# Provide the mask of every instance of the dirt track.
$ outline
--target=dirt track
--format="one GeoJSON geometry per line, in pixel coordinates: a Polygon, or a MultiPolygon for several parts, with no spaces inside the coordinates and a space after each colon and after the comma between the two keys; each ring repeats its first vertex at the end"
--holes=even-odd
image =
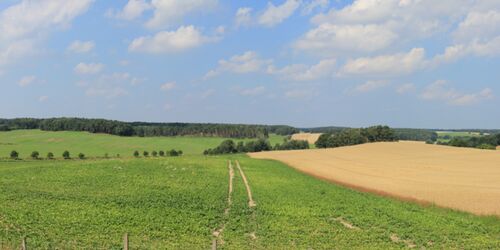
{"type": "Polygon", "coordinates": [[[429,145],[417,142],[399,142],[397,143],[376,143],[332,149],[326,149],[291,151],[280,151],[253,153],[248,155],[254,158],[279,160],[303,172],[361,190],[422,202],[430,202],[440,206],[453,208],[478,214],[493,214],[500,215],[500,152],[496,151],[429,145]]]}

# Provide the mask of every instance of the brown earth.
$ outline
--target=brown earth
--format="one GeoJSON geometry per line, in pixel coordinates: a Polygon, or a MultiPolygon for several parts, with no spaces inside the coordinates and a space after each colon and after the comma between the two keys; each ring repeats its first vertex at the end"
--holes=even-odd
{"type": "Polygon", "coordinates": [[[425,203],[433,203],[439,206],[447,207],[482,215],[500,215],[500,154],[496,151],[452,147],[426,144],[417,142],[388,142],[386,143],[375,143],[331,149],[323,149],[288,151],[278,151],[255,153],[248,154],[254,158],[279,160],[305,173],[360,190],[425,203]]]}
{"type": "Polygon", "coordinates": [[[298,134],[293,134],[291,138],[293,140],[304,140],[309,142],[309,144],[314,144],[318,139],[321,134],[322,133],[296,133],[298,134]]]}

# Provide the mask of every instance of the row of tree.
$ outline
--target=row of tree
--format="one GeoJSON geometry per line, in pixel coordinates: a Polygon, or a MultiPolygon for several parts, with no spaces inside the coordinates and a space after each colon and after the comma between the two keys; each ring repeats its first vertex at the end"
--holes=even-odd
{"type": "Polygon", "coordinates": [[[330,133],[322,134],[318,139],[315,144],[317,148],[329,148],[338,147],[361,144],[366,143],[372,142],[393,141],[397,141],[398,139],[393,129],[392,129],[387,126],[374,126],[372,127],[356,129],[345,129],[339,132],[335,133],[330,133]]]}
{"type": "Polygon", "coordinates": [[[496,134],[494,135],[489,135],[477,137],[454,137],[448,142],[439,142],[440,145],[446,145],[458,147],[464,147],[484,149],[488,149],[495,150],[498,145],[499,147],[500,143],[500,134],[496,134]]]}
{"type": "Polygon", "coordinates": [[[393,130],[397,138],[400,140],[419,141],[434,142],[438,139],[438,134],[434,131],[423,129],[417,129],[401,128],[397,128],[393,130]]]}
{"type": "Polygon", "coordinates": [[[276,144],[273,148],[269,141],[265,139],[257,139],[259,140],[247,141],[246,143],[242,141],[236,143],[232,140],[227,140],[223,141],[220,145],[214,148],[205,150],[203,155],[211,155],[226,154],[241,153],[256,152],[276,150],[289,150],[308,149],[309,145],[307,141],[290,140],[286,140],[281,144],[276,144]]]}
{"type": "Polygon", "coordinates": [[[282,135],[287,135],[299,132],[296,128],[280,125],[273,126],[261,125],[221,124],[183,123],[155,123],[133,122],[125,122],[101,119],[67,118],[52,118],[46,119],[24,118],[17,118],[15,119],[0,119],[0,131],[6,131],[20,129],[39,129],[49,131],[86,131],[92,133],[103,133],[122,136],[139,136],[143,137],[160,136],[184,136],[188,135],[193,136],[240,138],[267,138],[270,132],[282,135]]]}
{"type": "MultiPolygon", "coordinates": [[[[16,160],[20,159],[19,154],[16,150],[12,150],[10,154],[10,158],[16,160]]],[[[37,151],[33,151],[30,156],[33,159],[38,160],[43,158],[40,157],[40,153],[37,151]]],[[[66,150],[62,153],[62,157],[65,159],[71,159],[71,157],[70,152],[66,150]]],[[[50,159],[50,160],[55,158],[54,154],[52,152],[48,152],[46,156],[46,159],[50,159]]],[[[79,159],[85,159],[85,154],[81,153],[79,153],[78,156],[79,159]]]]}
{"type": "MultiPolygon", "coordinates": [[[[180,156],[184,155],[182,150],[178,150],[172,149],[173,150],[163,151],[164,150],[154,151],[156,150],[151,151],[151,155],[149,151],[144,151],[142,152],[142,156],[147,157],[151,156],[154,157],[164,157],[169,156],[173,157],[180,156]]],[[[137,158],[141,156],[141,153],[140,152],[136,150],[135,152],[134,150],[133,156],[137,158]]]]}

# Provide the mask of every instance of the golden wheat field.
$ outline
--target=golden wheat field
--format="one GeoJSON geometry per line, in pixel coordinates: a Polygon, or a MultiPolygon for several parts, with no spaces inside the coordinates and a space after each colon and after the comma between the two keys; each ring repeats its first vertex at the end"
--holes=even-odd
{"type": "Polygon", "coordinates": [[[279,160],[305,173],[357,189],[419,202],[433,203],[439,206],[457,209],[481,215],[500,215],[500,152],[496,151],[433,145],[429,145],[418,142],[389,142],[385,143],[375,143],[331,149],[262,152],[248,154],[254,158],[279,160]]]}
{"type": "Polygon", "coordinates": [[[322,133],[296,133],[298,134],[293,134],[291,138],[293,140],[303,140],[307,141],[311,144],[314,144],[318,139],[321,134],[322,133]]]}

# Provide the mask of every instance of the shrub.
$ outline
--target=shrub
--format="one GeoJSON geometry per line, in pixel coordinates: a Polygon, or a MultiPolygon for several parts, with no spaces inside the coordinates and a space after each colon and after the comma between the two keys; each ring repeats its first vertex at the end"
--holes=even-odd
{"type": "Polygon", "coordinates": [[[109,154],[107,153],[105,153],[104,156],[104,158],[109,158],[109,154]]]}
{"type": "Polygon", "coordinates": [[[494,150],[496,150],[496,147],[494,145],[488,144],[482,144],[476,147],[479,149],[494,150]]]}
{"type": "Polygon", "coordinates": [[[12,152],[11,150],[10,157],[12,159],[18,159],[19,155],[19,153],[17,151],[13,150],[12,152]]]}
{"type": "Polygon", "coordinates": [[[134,151],[133,156],[137,158],[137,157],[141,156],[140,155],[139,151],[135,150],[137,151],[134,151]]]}
{"type": "Polygon", "coordinates": [[[31,158],[34,159],[38,159],[40,154],[39,153],[38,151],[33,151],[31,154],[31,158]]]}
{"type": "Polygon", "coordinates": [[[79,159],[85,159],[85,154],[81,153],[79,153],[78,156],[79,159]]]}
{"type": "Polygon", "coordinates": [[[177,151],[173,149],[169,151],[168,152],[169,157],[170,156],[174,156],[174,157],[179,155],[177,151]]]}
{"type": "Polygon", "coordinates": [[[62,155],[64,159],[70,159],[70,152],[66,150],[67,151],[64,151],[62,155]]]}
{"type": "Polygon", "coordinates": [[[148,157],[149,156],[149,152],[148,151],[144,151],[143,154],[144,157],[148,157]]]}
{"type": "Polygon", "coordinates": [[[51,152],[50,151],[47,155],[47,158],[50,159],[54,159],[54,154],[51,152]]]}
{"type": "Polygon", "coordinates": [[[159,151],[159,156],[162,157],[166,156],[165,155],[165,152],[162,150],[159,151]]]}
{"type": "Polygon", "coordinates": [[[155,157],[159,156],[158,155],[158,152],[153,150],[152,152],[152,156],[155,157]]]}

